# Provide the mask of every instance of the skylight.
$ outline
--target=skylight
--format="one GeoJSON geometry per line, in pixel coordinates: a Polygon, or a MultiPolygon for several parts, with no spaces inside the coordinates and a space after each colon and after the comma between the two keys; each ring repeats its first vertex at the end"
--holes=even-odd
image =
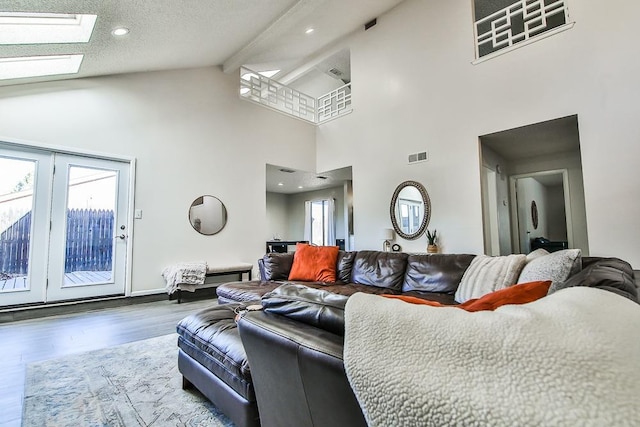
{"type": "Polygon", "coordinates": [[[70,14],[48,13],[22,13],[0,12],[0,45],[33,44],[56,43],[83,43],[88,42],[91,36],[97,16],[93,14],[70,14]]]}
{"type": "MultiPolygon", "coordinates": [[[[257,73],[265,77],[270,78],[277,74],[281,70],[277,69],[279,70],[275,70],[263,71],[257,73]]],[[[246,73],[241,76],[243,80],[249,80],[254,77],[256,78],[258,77],[256,74],[252,73],[246,73]]]]}
{"type": "Polygon", "coordinates": [[[38,56],[26,57],[0,58],[0,80],[56,75],[67,74],[74,74],[78,72],[84,55],[80,54],[74,54],[72,55],[38,56]]]}

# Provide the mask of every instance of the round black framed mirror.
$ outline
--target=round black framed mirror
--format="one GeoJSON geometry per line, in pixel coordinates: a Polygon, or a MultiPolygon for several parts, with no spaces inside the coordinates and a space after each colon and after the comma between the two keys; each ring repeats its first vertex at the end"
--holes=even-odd
{"type": "Polygon", "coordinates": [[[414,240],[420,237],[425,231],[430,221],[431,209],[431,205],[429,196],[424,186],[416,181],[406,181],[398,185],[393,194],[390,205],[390,215],[392,224],[397,235],[408,240],[414,240]]]}
{"type": "Polygon", "coordinates": [[[227,220],[227,213],[225,205],[216,197],[208,195],[197,197],[192,203],[189,210],[189,222],[196,231],[204,235],[214,235],[220,232],[226,224],[227,220]]]}

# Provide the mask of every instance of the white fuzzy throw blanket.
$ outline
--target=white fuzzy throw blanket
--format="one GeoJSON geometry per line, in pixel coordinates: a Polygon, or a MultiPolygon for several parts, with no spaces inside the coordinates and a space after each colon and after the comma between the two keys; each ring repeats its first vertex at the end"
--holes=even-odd
{"type": "Polygon", "coordinates": [[[166,282],[166,292],[170,295],[178,289],[194,292],[196,285],[204,285],[207,271],[207,262],[182,262],[167,267],[163,270],[162,275],[166,282]]]}
{"type": "Polygon", "coordinates": [[[362,293],[354,294],[346,305],[346,329],[344,359],[348,378],[370,426],[640,426],[640,305],[607,291],[584,287],[575,287],[562,290],[529,304],[503,306],[495,311],[469,312],[452,307],[441,308],[412,304],[362,293]]]}

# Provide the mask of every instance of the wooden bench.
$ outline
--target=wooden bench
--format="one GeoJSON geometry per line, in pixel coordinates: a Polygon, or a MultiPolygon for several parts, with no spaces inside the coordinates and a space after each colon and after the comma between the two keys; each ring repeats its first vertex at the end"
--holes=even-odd
{"type": "MultiPolygon", "coordinates": [[[[243,275],[247,274],[248,281],[252,281],[252,271],[253,265],[248,263],[238,263],[238,264],[218,266],[213,266],[207,265],[206,277],[232,275],[237,274],[239,282],[243,280],[243,275]]],[[[181,290],[179,285],[175,293],[177,294],[177,302],[181,304],[181,290]]],[[[205,285],[195,285],[197,289],[201,289],[211,287],[205,285]]],[[[169,295],[169,300],[173,299],[173,294],[169,295]]]]}

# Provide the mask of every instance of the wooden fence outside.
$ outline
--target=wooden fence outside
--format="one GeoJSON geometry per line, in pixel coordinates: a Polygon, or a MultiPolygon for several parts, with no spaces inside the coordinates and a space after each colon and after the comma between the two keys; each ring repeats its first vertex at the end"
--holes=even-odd
{"type": "MultiPolygon", "coordinates": [[[[73,209],[67,211],[67,229],[66,244],[65,273],[76,271],[110,271],[112,266],[114,214],[112,210],[87,210],[73,209]]],[[[28,271],[28,263],[31,221],[31,212],[29,212],[0,234],[0,275],[26,275],[28,271]]]]}

